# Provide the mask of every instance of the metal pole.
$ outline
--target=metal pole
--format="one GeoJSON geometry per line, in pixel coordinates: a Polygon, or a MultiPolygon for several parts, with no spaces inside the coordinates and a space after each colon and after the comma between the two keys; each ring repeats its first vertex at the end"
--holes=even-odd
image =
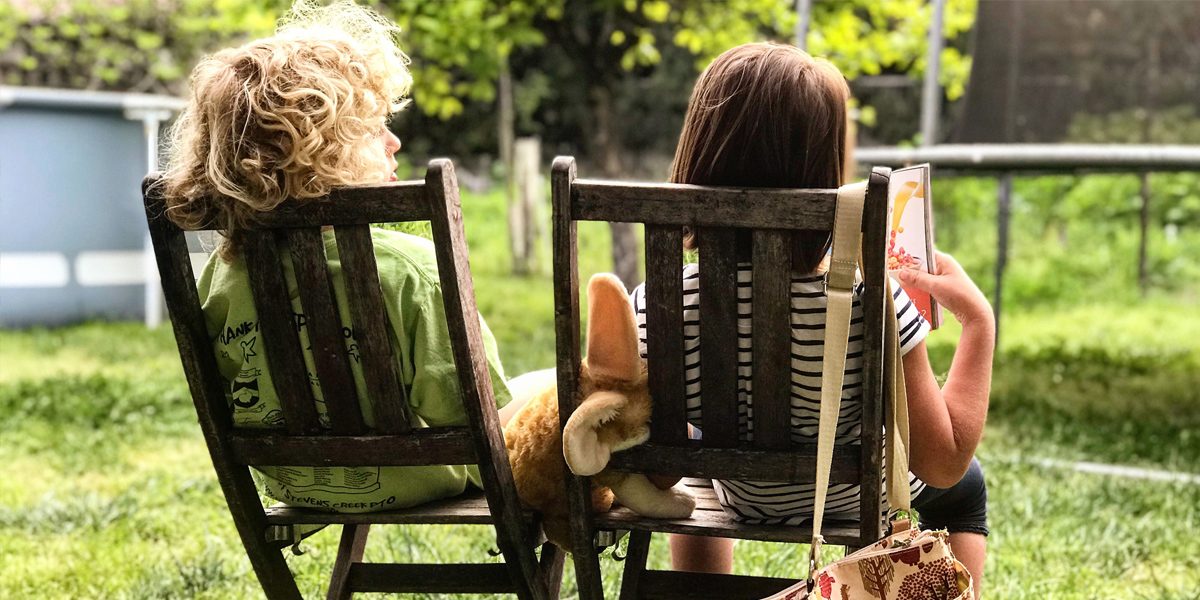
{"type": "Polygon", "coordinates": [[[995,288],[993,304],[996,332],[996,344],[999,344],[1002,300],[1003,277],[1008,257],[1009,236],[1011,209],[1011,198],[1013,179],[1011,173],[1005,173],[998,179],[998,201],[997,222],[998,226],[997,253],[995,272],[995,288]]]}
{"type": "MultiPolygon", "coordinates": [[[[144,305],[144,320],[146,327],[153,329],[161,325],[162,321],[162,292],[151,238],[148,232],[144,240],[144,262],[145,282],[144,305]]],[[[143,118],[147,152],[147,173],[158,171],[158,136],[161,122],[157,115],[147,114],[143,118]]]]}
{"type": "Polygon", "coordinates": [[[932,12],[928,35],[928,49],[922,99],[921,120],[921,146],[929,146],[936,143],[942,96],[942,91],[938,81],[940,70],[940,58],[943,47],[943,31],[945,0],[931,0],[932,12]]]}
{"type": "Polygon", "coordinates": [[[795,45],[802,50],[807,50],[807,35],[810,27],[811,9],[813,0],[795,0],[795,8],[797,15],[797,21],[795,31],[795,45]]]}
{"type": "Polygon", "coordinates": [[[1131,173],[1150,172],[1200,172],[1200,145],[1042,144],[940,144],[927,147],[860,147],[855,154],[855,160],[862,164],[891,166],[896,167],[927,162],[936,166],[943,175],[948,171],[982,173],[1025,172],[1078,174],[1082,171],[1102,171],[1131,173]]]}
{"type": "Polygon", "coordinates": [[[1150,208],[1151,192],[1149,172],[1140,173],[1141,183],[1140,231],[1137,272],[1139,289],[1142,295],[1146,294],[1148,287],[1147,258],[1148,248],[1148,234],[1150,215],[1150,208]]]}

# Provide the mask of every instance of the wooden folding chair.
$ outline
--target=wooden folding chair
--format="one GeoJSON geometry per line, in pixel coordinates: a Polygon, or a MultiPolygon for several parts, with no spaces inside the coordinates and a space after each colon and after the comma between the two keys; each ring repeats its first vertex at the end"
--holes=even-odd
{"type": "MultiPolygon", "coordinates": [[[[576,179],[574,159],[560,156],[552,168],[554,270],[560,416],[565,424],[580,400],[574,395],[580,364],[576,223],[581,220],[645,223],[648,374],[654,405],[649,442],[612,455],[609,467],[624,471],[682,476],[699,501],[690,519],[651,520],[619,507],[605,514],[589,514],[588,479],[570,476],[572,550],[581,598],[602,598],[596,539],[598,531],[627,530],[631,532],[620,598],[762,598],[797,582],[789,579],[646,570],[646,562],[652,531],[767,541],[808,543],[812,528],[737,523],[722,510],[712,488],[711,479],[811,483],[815,480],[816,444],[791,442],[791,333],[789,323],[792,259],[790,231],[832,229],[837,190],[743,189],[576,179]],[[686,427],[682,268],[683,227],[693,229],[704,244],[700,254],[700,344],[703,440],[689,440],[686,427]],[[737,242],[739,231],[752,238],[753,318],[753,443],[739,442],[737,396],[737,242]]],[[[863,216],[864,280],[863,406],[859,444],[836,446],[830,483],[861,485],[861,508],[857,521],[826,524],[822,533],[829,543],[861,548],[883,535],[881,496],[883,449],[883,336],[885,289],[886,197],[890,170],[878,167],[871,173],[863,216]]],[[[806,565],[796,564],[796,573],[802,576],[806,565]]]]}
{"type": "Polygon", "coordinates": [[[264,215],[246,237],[243,251],[270,366],[285,417],[285,429],[255,430],[233,427],[224,382],[220,376],[199,300],[183,231],[165,217],[158,178],[150,175],[142,184],[147,216],[163,287],[181,357],[199,419],[226,501],[254,569],[268,598],[301,598],[281,551],[298,540],[297,525],[341,525],[341,537],[327,598],[348,598],[355,592],[516,593],[520,599],[557,599],[563,560],[562,552],[546,543],[538,560],[534,547],[544,539],[533,515],[521,509],[512,478],[482,345],[455,174],[449,160],[431,161],[425,180],[338,189],[324,198],[284,205],[264,215]],[[468,423],[462,427],[415,428],[394,357],[369,228],[373,222],[431,221],[452,349],[468,423]],[[279,506],[264,509],[250,474],[251,465],[325,466],[397,466],[478,464],[485,490],[405,510],[360,514],[342,514],[279,506]],[[361,562],[371,524],[480,524],[494,527],[504,564],[382,564],[361,562]],[[322,226],[334,229],[366,383],[375,412],[376,428],[365,427],[345,349],[322,241],[322,226]],[[308,314],[315,367],[328,410],[329,428],[320,425],[293,317],[280,256],[285,243],[289,249],[304,310],[308,314]]]}

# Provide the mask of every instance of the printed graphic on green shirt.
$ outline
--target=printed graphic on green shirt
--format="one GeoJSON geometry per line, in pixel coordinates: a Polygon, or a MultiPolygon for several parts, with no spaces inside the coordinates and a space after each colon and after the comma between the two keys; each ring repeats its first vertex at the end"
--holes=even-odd
{"type": "MultiPolygon", "coordinates": [[[[275,427],[283,426],[283,413],[273,395],[264,402],[259,382],[264,370],[257,366],[262,357],[256,349],[259,329],[257,321],[247,321],[235,328],[229,328],[219,341],[222,346],[221,355],[231,357],[240,354],[242,358],[241,368],[231,383],[230,394],[236,423],[243,424],[255,423],[275,427]]],[[[285,496],[294,497],[298,494],[369,494],[380,490],[380,469],[376,467],[275,467],[270,476],[283,486],[285,496]]],[[[317,402],[318,415],[323,424],[328,425],[327,410],[320,393],[320,381],[310,370],[307,376],[317,402]]],[[[311,345],[305,340],[308,321],[306,315],[293,313],[293,322],[304,343],[304,350],[311,353],[311,345]]],[[[344,326],[343,331],[348,343],[347,356],[357,363],[359,359],[352,329],[344,326]]]]}
{"type": "Polygon", "coordinates": [[[347,493],[369,493],[380,489],[379,467],[331,468],[318,467],[306,469],[282,467],[275,470],[275,478],[295,492],[304,492],[321,491],[347,493]]]}
{"type": "MultiPolygon", "coordinates": [[[[393,350],[417,427],[466,425],[467,419],[458,386],[432,244],[426,240],[396,232],[372,230],[372,235],[393,350]]],[[[285,419],[276,392],[244,261],[238,257],[230,262],[213,256],[202,273],[198,286],[220,372],[228,383],[229,402],[235,427],[282,428],[285,419]]],[[[347,467],[259,466],[253,472],[264,495],[289,504],[345,512],[358,512],[405,507],[462,493],[469,482],[480,486],[478,470],[474,465],[380,467],[367,465],[347,467]]],[[[337,246],[331,234],[326,236],[325,251],[336,300],[341,330],[354,381],[354,391],[368,427],[374,423],[374,411],[363,379],[360,350],[351,323],[337,246]]],[[[292,305],[271,309],[289,311],[303,351],[307,374],[320,422],[328,428],[329,420],[308,337],[310,322],[300,302],[293,271],[284,248],[284,272],[292,305]]],[[[492,333],[480,322],[497,407],[505,405],[510,399],[492,333]]]]}

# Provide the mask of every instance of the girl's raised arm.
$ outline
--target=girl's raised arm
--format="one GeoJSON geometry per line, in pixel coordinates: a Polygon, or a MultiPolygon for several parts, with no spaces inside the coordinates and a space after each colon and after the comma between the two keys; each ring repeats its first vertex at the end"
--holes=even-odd
{"type": "Polygon", "coordinates": [[[910,468],[919,478],[936,488],[948,488],[958,482],[968,467],[982,435],[988,407],[995,336],[994,316],[986,298],[957,262],[949,255],[937,251],[938,274],[906,269],[899,273],[903,283],[928,292],[962,324],[962,333],[945,385],[939,388],[930,366],[924,341],[905,355],[903,361],[909,406],[911,429],[910,468]]]}

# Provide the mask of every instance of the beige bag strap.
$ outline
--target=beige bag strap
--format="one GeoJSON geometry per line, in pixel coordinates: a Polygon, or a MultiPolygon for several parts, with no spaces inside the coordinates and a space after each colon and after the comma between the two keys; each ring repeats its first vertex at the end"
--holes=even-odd
{"type": "Polygon", "coordinates": [[[810,581],[817,568],[817,559],[823,539],[820,535],[827,494],[843,384],[857,262],[861,241],[861,227],[866,188],[866,182],[842,186],[838,189],[834,227],[832,237],[832,254],[825,282],[827,301],[821,391],[821,405],[818,436],[810,563],[810,581]]]}
{"type": "Polygon", "coordinates": [[[888,499],[891,510],[911,512],[911,492],[909,480],[909,419],[905,381],[899,346],[898,326],[890,276],[887,280],[887,292],[885,319],[885,353],[884,362],[886,399],[888,403],[888,433],[886,441],[886,474],[888,486],[888,499]]]}
{"type": "MultiPolygon", "coordinates": [[[[832,245],[832,257],[826,279],[826,293],[828,298],[824,347],[816,478],[814,494],[813,535],[810,552],[809,589],[819,566],[819,550],[823,540],[821,533],[844,377],[855,273],[861,242],[861,220],[866,188],[865,183],[844,186],[839,189],[832,245]]],[[[898,328],[890,276],[887,280],[884,343],[884,391],[888,405],[888,413],[885,469],[890,507],[894,511],[911,511],[911,493],[908,476],[909,420],[904,374],[900,358],[898,328]]]]}

